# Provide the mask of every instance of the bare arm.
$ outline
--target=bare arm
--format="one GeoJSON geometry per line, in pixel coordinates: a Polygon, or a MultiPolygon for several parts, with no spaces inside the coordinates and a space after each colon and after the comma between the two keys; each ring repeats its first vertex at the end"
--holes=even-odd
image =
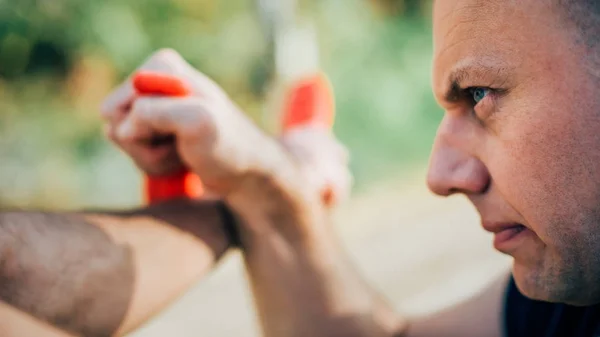
{"type": "Polygon", "coordinates": [[[134,329],[173,301],[210,269],[230,246],[223,229],[221,216],[215,202],[174,201],[144,209],[118,213],[63,214],[36,212],[0,212],[0,300],[11,306],[36,318],[76,335],[95,336],[122,335],[134,329]]]}
{"type": "MultiPolygon", "coordinates": [[[[335,146],[325,146],[322,136],[317,143],[320,154],[312,165],[305,165],[301,156],[268,136],[251,123],[214,83],[195,71],[174,51],[161,51],[151,58],[150,63],[156,62],[156,66],[148,69],[164,69],[167,73],[184,77],[199,95],[183,99],[154,97],[133,98],[129,83],[115,94],[116,99],[110,100],[105,115],[110,120],[118,120],[125,106],[131,106],[125,121],[119,126],[113,125],[114,139],[125,149],[136,149],[143,153],[148,149],[139,148],[151,134],[173,135],[175,140],[173,151],[186,166],[201,177],[205,186],[224,199],[239,216],[245,259],[261,321],[267,337],[284,336],[328,336],[399,336],[407,331],[407,321],[398,318],[382,299],[367,286],[344,256],[330,232],[329,217],[320,200],[322,182],[331,183],[326,179],[329,172],[341,172],[334,167],[345,166],[344,156],[336,155],[335,146]],[[131,97],[124,100],[118,97],[131,97]]],[[[419,336],[421,323],[416,320],[410,333],[419,336]]],[[[173,162],[166,159],[158,168],[167,169],[173,162]]],[[[143,160],[138,158],[139,167],[153,166],[143,160]]],[[[434,330],[432,334],[442,336],[446,331],[434,330]]],[[[486,304],[485,308],[496,312],[498,308],[486,304]]],[[[491,333],[497,330],[494,324],[489,324],[491,333]]],[[[464,335],[473,334],[467,331],[456,331],[464,335]]]]}
{"type": "Polygon", "coordinates": [[[244,257],[261,323],[265,336],[270,337],[297,336],[330,337],[341,336],[356,337],[361,336],[376,337],[391,336],[405,328],[406,321],[398,318],[382,298],[366,284],[340,250],[336,242],[322,238],[332,238],[328,227],[322,227],[302,238],[285,237],[292,233],[270,229],[257,235],[249,231],[243,230],[244,257]]]}
{"type": "Polygon", "coordinates": [[[428,337],[432,336],[453,337],[499,337],[503,336],[502,312],[506,290],[508,283],[509,277],[506,275],[494,281],[482,291],[465,301],[449,308],[425,317],[415,318],[410,324],[407,335],[409,337],[428,337]]]}
{"type": "Polygon", "coordinates": [[[288,226],[279,220],[279,224],[257,234],[244,228],[243,240],[246,251],[245,259],[263,330],[266,337],[291,336],[411,337],[498,337],[502,336],[501,319],[502,301],[508,278],[504,277],[494,283],[484,291],[463,303],[429,316],[411,319],[399,317],[363,280],[346,258],[335,241],[327,223],[323,221],[321,226],[288,226]],[[288,230],[282,232],[281,228],[304,228],[302,235],[288,230]]]}

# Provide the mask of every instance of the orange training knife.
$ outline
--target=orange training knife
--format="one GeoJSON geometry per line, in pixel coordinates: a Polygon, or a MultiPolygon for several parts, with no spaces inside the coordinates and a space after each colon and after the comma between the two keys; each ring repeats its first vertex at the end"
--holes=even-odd
{"type": "MultiPolygon", "coordinates": [[[[324,73],[318,73],[293,83],[287,94],[282,121],[282,130],[284,133],[296,127],[309,126],[317,126],[329,128],[333,126],[335,115],[335,102],[334,95],[331,84],[324,73]]],[[[335,201],[335,197],[332,186],[325,186],[321,193],[322,202],[327,206],[333,205],[335,201]]]]}
{"type": "MultiPolygon", "coordinates": [[[[151,204],[177,198],[186,197],[196,198],[201,196],[203,192],[203,187],[201,181],[198,176],[190,172],[186,168],[173,174],[162,176],[145,176],[145,198],[147,203],[151,204]]],[[[173,76],[157,72],[145,71],[138,71],[133,78],[133,85],[139,95],[167,96],[176,97],[183,97],[191,95],[192,91],[185,82],[173,76]]],[[[153,143],[159,143],[173,140],[168,137],[153,140],[153,143]]]]}
{"type": "MultiPolygon", "coordinates": [[[[282,120],[282,131],[286,132],[294,128],[308,125],[315,126],[321,126],[330,128],[333,124],[335,115],[335,105],[333,92],[329,81],[325,74],[320,73],[304,78],[292,84],[286,97],[282,120]]],[[[145,198],[148,203],[154,203],[180,197],[187,197],[196,198],[202,196],[203,190],[201,178],[185,169],[180,172],[167,176],[145,176],[145,198]]],[[[150,95],[180,97],[190,96],[192,92],[185,82],[173,76],[157,72],[139,71],[133,76],[133,85],[139,95],[150,95]]],[[[323,202],[327,205],[331,205],[335,197],[330,187],[326,187],[322,193],[323,202]]]]}

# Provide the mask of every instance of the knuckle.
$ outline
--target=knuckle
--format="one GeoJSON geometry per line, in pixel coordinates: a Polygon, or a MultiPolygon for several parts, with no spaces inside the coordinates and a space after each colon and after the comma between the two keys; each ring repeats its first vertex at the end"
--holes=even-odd
{"type": "Polygon", "coordinates": [[[176,68],[177,59],[178,55],[177,52],[171,49],[161,49],[149,56],[139,69],[144,70],[155,71],[174,72],[176,68]]]}
{"type": "Polygon", "coordinates": [[[216,124],[214,120],[210,114],[205,112],[203,109],[193,114],[188,114],[191,118],[183,123],[184,127],[182,130],[182,134],[184,137],[196,139],[204,139],[216,136],[216,124]]]}
{"type": "Polygon", "coordinates": [[[169,48],[164,48],[156,52],[152,58],[152,61],[155,62],[157,67],[166,68],[171,71],[177,71],[181,69],[182,65],[186,63],[183,58],[178,52],[173,49],[169,48]]]}
{"type": "Polygon", "coordinates": [[[130,144],[134,144],[135,142],[135,134],[129,132],[127,133],[116,133],[114,137],[116,143],[123,147],[124,148],[128,148],[130,144]]]}
{"type": "Polygon", "coordinates": [[[180,58],[179,53],[173,49],[171,48],[160,48],[155,54],[156,57],[160,59],[167,60],[174,60],[180,58]]]}
{"type": "Polygon", "coordinates": [[[142,117],[146,110],[146,104],[144,99],[137,99],[132,105],[131,110],[129,114],[128,119],[132,121],[136,121],[142,117]]]}
{"type": "MultiPolygon", "coordinates": [[[[149,98],[140,98],[133,102],[132,107],[130,113],[130,118],[135,121],[143,120],[148,118],[148,115],[154,111],[161,111],[162,107],[159,102],[155,102],[156,98],[147,97],[149,98]]],[[[159,116],[162,114],[158,114],[159,116]]]]}
{"type": "Polygon", "coordinates": [[[140,113],[137,111],[143,110],[144,107],[148,98],[142,97],[133,101],[131,105],[131,109],[130,114],[134,115],[135,114],[140,113]]]}

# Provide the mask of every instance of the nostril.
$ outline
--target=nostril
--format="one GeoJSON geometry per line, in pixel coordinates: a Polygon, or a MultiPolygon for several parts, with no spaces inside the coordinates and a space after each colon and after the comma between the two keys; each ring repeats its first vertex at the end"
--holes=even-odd
{"type": "Polygon", "coordinates": [[[452,188],[444,182],[443,178],[431,170],[427,178],[427,183],[429,190],[438,195],[443,196],[447,196],[451,194],[452,188]]]}
{"type": "Polygon", "coordinates": [[[451,188],[447,190],[449,191],[448,192],[446,196],[449,196],[454,194],[461,193],[461,190],[457,188],[451,188]]]}
{"type": "Polygon", "coordinates": [[[488,178],[485,184],[481,190],[480,193],[483,194],[487,192],[490,189],[492,181],[491,177],[488,176],[488,178]]]}

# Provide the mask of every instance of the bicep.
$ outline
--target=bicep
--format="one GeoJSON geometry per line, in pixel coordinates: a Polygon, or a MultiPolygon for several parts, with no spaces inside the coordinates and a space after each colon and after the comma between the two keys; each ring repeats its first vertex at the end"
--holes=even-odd
{"type": "Polygon", "coordinates": [[[419,318],[412,321],[407,337],[503,337],[503,323],[502,316],[505,293],[509,280],[509,275],[507,274],[494,282],[480,293],[463,302],[449,308],[425,317],[419,318]]]}

